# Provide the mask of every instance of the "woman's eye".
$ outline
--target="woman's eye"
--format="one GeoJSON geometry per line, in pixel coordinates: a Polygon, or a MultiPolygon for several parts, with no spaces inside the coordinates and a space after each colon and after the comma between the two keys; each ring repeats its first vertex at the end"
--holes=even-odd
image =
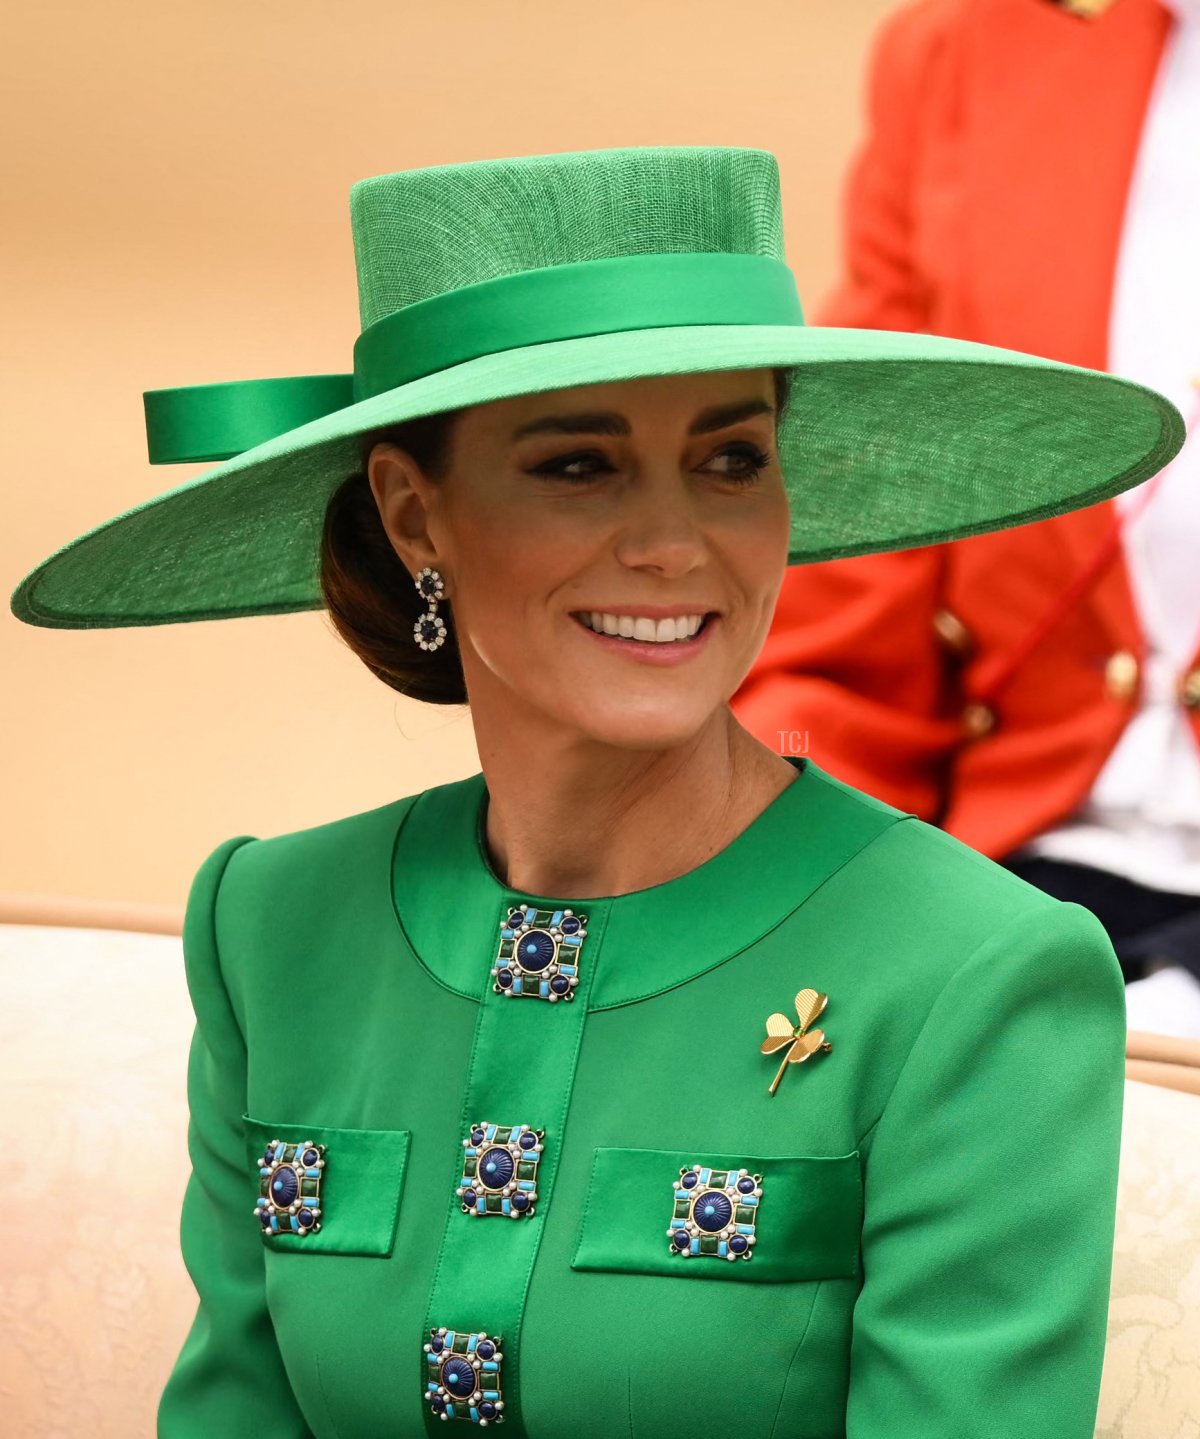
{"type": "Polygon", "coordinates": [[[720,452],[715,458],[719,459],[731,457],[740,464],[734,470],[725,472],[725,477],[734,481],[748,483],[757,479],[762,469],[770,463],[771,456],[756,445],[747,442],[730,446],[720,452]]]}
{"type": "Polygon", "coordinates": [[[555,458],[532,468],[529,473],[542,476],[558,477],[579,482],[587,481],[599,473],[604,473],[612,468],[604,461],[604,457],[593,452],[584,452],[555,458]],[[598,461],[604,469],[586,469],[582,472],[572,472],[575,466],[591,464],[598,461]]]}
{"type": "MultiPolygon", "coordinates": [[[[546,461],[530,469],[529,473],[541,476],[556,477],[581,483],[593,479],[599,475],[612,472],[612,468],[603,455],[596,452],[578,452],[546,461]]],[[[722,477],[740,483],[750,483],[757,479],[762,469],[770,463],[771,456],[754,443],[742,442],[727,447],[716,455],[714,460],[731,459],[735,462],[733,467],[722,471],[722,477]]]]}

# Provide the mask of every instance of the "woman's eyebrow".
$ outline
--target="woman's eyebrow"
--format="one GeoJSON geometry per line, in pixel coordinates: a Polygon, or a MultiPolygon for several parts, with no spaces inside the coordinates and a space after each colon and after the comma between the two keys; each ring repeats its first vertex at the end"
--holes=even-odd
{"type": "MultiPolygon", "coordinates": [[[[510,438],[514,441],[534,433],[580,434],[584,433],[626,437],[632,432],[627,418],[616,412],[592,412],[564,415],[550,415],[526,423],[514,431],[510,438]]],[[[761,397],[707,408],[699,413],[689,427],[687,433],[693,435],[715,431],[756,415],[775,412],[772,404],[761,397]]]]}

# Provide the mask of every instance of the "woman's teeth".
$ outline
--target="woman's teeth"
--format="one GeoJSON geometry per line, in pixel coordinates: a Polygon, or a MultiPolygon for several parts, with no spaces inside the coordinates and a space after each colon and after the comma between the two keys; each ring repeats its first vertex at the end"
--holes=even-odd
{"type": "Polygon", "coordinates": [[[581,612],[578,617],[584,625],[598,633],[656,643],[674,642],[689,639],[700,629],[704,616],[697,614],[655,620],[648,618],[601,612],[581,612]]]}

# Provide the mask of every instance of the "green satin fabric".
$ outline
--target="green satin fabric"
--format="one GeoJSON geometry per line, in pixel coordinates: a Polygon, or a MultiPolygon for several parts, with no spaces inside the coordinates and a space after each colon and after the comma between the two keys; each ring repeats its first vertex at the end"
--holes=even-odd
{"type": "Polygon", "coordinates": [[[445,293],[397,311],[369,327],[355,344],[355,399],[363,399],[437,371],[480,356],[523,346],[602,333],[684,325],[803,325],[803,315],[792,272],[785,263],[763,255],[676,253],[620,256],[519,272],[445,293]]]}
{"type": "Polygon", "coordinates": [[[354,403],[480,356],[557,340],[628,330],[711,324],[804,326],[803,314],[793,274],[785,263],[762,254],[682,253],[619,256],[517,272],[441,294],[398,310],[366,328],[354,346],[354,375],[284,377],[147,391],[144,396],[149,459],[154,464],[223,460],[354,403]]]}
{"type": "MultiPolygon", "coordinates": [[[[483,1333],[501,1340],[506,1424],[513,1433],[522,1428],[522,1371],[525,1364],[520,1342],[531,1279],[546,1229],[544,1214],[552,1204],[594,970],[588,959],[600,945],[604,928],[603,910],[590,905],[578,984],[571,1002],[548,1003],[495,992],[489,970],[483,968],[458,1133],[465,1138],[474,1124],[516,1125],[523,1122],[545,1130],[544,1148],[537,1171],[538,1200],[532,1218],[476,1217],[463,1212],[453,1185],[447,1185],[440,1249],[427,1303],[422,1344],[437,1327],[483,1333]]],[[[420,1349],[414,1344],[412,1354],[425,1373],[420,1349]]]]}
{"type": "Polygon", "coordinates": [[[622,896],[571,902],[589,916],[577,998],[566,1004],[502,997],[489,988],[506,895],[479,865],[471,824],[482,798],[478,776],[277,838],[227,840],[201,865],[189,897],[183,947],[198,1024],[189,1067],[191,1166],[180,1235],[201,1306],[160,1402],[159,1439],[255,1434],[260,1439],[426,1439],[451,1432],[429,1410],[424,1343],[433,1324],[501,1334],[507,1439],[692,1439],[698,1426],[759,1439],[1007,1439],[1015,1433],[1091,1439],[1103,1358],[1124,1086],[1124,1002],[1120,971],[1099,922],[1078,906],[1059,904],[945,835],[842,784],[812,763],[729,847],[680,879],[622,896]],[[708,1160],[764,1174],[754,1259],[673,1258],[667,1240],[679,1167],[708,1160]],[[535,1216],[473,1218],[459,1209],[465,1120],[545,1128],[535,1216]],[[261,1147],[272,1137],[326,1144],[322,1231],[309,1237],[264,1236],[254,1217],[261,1147]],[[833,1051],[789,1069],[772,1096],[776,1058],[760,1053],[766,1017],[810,984],[831,996],[822,1021],[833,1051]],[[392,863],[418,853],[417,838],[453,882],[432,885],[428,866],[392,863]],[[774,910],[773,878],[795,872],[794,908],[774,910]]]}
{"type": "Polygon", "coordinates": [[[857,1151],[842,1156],[721,1154],[700,1150],[663,1150],[599,1146],[595,1152],[577,1248],[571,1262],[574,1269],[738,1282],[779,1282],[858,1277],[859,1245],[863,1214],[861,1162],[857,1151]],[[673,1253],[666,1231],[680,1170],[698,1163],[714,1168],[744,1169],[763,1175],[753,1258],[721,1262],[673,1253]]]}
{"type": "MultiPolygon", "coordinates": [[[[402,1196],[411,1134],[405,1130],[322,1128],[319,1142],[326,1145],[326,1161],[320,1190],[321,1228],[308,1235],[282,1233],[271,1236],[271,1247],[282,1254],[301,1245],[304,1252],[385,1257],[392,1252],[402,1196]]],[[[247,1114],[243,1116],[248,1168],[252,1171],[267,1144],[273,1140],[299,1144],[313,1141],[303,1125],[262,1121],[247,1114]]]]}
{"type": "MultiPolygon", "coordinates": [[[[698,977],[741,947],[748,937],[763,935],[895,820],[894,809],[868,802],[848,810],[836,791],[812,780],[803,758],[791,757],[798,776],[754,821],[741,845],[727,847],[697,869],[665,886],[588,900],[589,948],[596,949],[602,920],[606,948],[639,955],[636,964],[604,967],[589,992],[589,1008],[608,1009],[636,1002],[698,977]],[[762,855],[794,852],[786,869],[763,866],[762,855]],[[795,848],[797,832],[820,833],[822,845],[795,848]],[[704,914],[703,927],[679,923],[680,913],[704,914]],[[654,934],[653,946],[643,943],[646,933],[654,934]]],[[[534,896],[502,883],[492,870],[480,838],[486,825],[487,790],[481,773],[451,788],[437,788],[415,798],[411,815],[399,833],[392,862],[395,893],[420,895],[422,904],[401,906],[396,917],[413,952],[442,985],[473,1000],[479,992],[477,937],[494,923],[494,916],[517,903],[533,903],[552,909],[567,901],[561,896],[534,896]],[[453,867],[444,862],[447,851],[460,857],[453,867]]]]}
{"type": "Polygon", "coordinates": [[[261,379],[146,391],[143,397],[150,464],[218,461],[228,459],[268,440],[352,403],[353,376],[346,374],[261,379]]]}

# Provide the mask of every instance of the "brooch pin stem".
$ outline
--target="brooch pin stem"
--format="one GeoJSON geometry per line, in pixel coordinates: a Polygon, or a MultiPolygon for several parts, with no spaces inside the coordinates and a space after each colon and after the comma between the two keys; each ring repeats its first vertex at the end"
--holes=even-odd
{"type": "Polygon", "coordinates": [[[790,1051],[785,1057],[773,1081],[769,1087],[769,1094],[774,1095],[783,1076],[790,1058],[790,1051]]]}

